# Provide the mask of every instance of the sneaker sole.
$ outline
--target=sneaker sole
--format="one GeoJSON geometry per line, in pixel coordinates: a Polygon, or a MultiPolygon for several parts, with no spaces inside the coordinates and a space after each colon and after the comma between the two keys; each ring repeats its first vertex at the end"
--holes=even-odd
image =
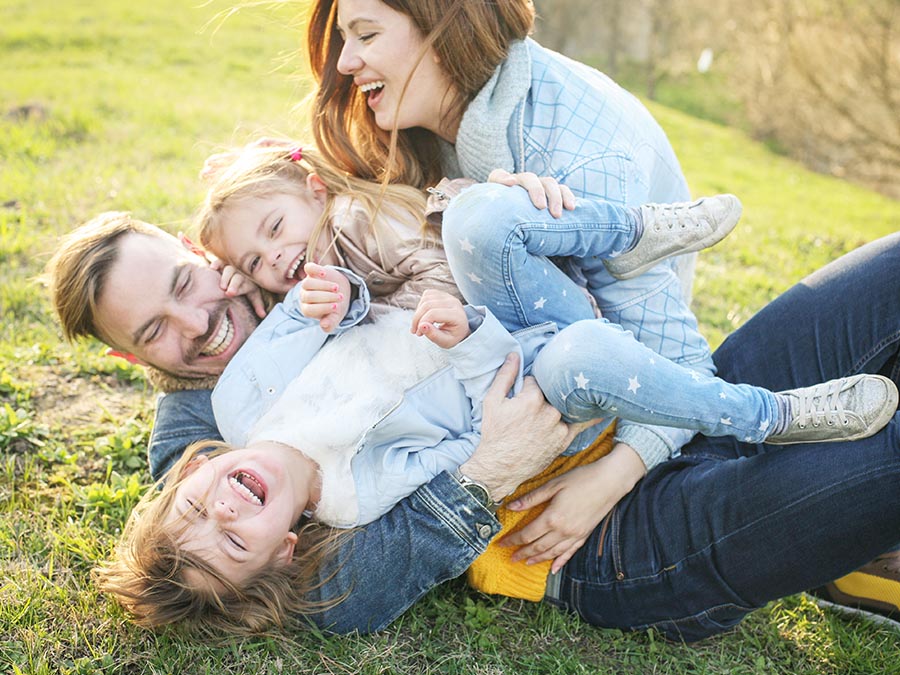
{"type": "Polygon", "coordinates": [[[851,605],[843,604],[820,597],[814,594],[805,594],[813,602],[818,606],[827,609],[849,616],[861,618],[876,624],[900,630],[900,620],[892,616],[879,613],[878,612],[851,605]]]}
{"type": "Polygon", "coordinates": [[[620,273],[615,271],[615,259],[606,262],[607,271],[615,278],[621,280],[627,280],[638,276],[660,263],[672,257],[700,251],[715,245],[731,233],[741,218],[743,209],[742,204],[737,197],[732,196],[732,209],[719,224],[719,228],[681,252],[645,264],[635,269],[620,273]]]}
{"type": "Polygon", "coordinates": [[[766,439],[764,443],[775,445],[785,445],[852,441],[867,438],[881,431],[893,418],[900,403],[900,394],[894,382],[885,376],[877,375],[867,375],[867,377],[877,378],[885,383],[887,390],[886,400],[878,417],[874,419],[866,429],[854,435],[830,439],[796,440],[773,440],[766,439]]]}

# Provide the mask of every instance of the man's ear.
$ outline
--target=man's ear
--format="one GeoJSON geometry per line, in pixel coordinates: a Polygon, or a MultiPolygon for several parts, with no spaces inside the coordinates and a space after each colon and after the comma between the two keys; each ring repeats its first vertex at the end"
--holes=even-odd
{"type": "Polygon", "coordinates": [[[139,365],[146,366],[147,364],[130,352],[124,352],[113,349],[109,349],[104,353],[108,356],[121,358],[134,365],[139,365]]]}
{"type": "Polygon", "coordinates": [[[320,177],[315,172],[311,172],[307,175],[306,182],[307,188],[312,192],[314,200],[324,206],[328,195],[328,189],[320,177]]]}
{"type": "Polygon", "coordinates": [[[177,236],[178,239],[187,250],[207,260],[208,260],[206,252],[203,248],[193,243],[183,232],[179,232],[177,236]]]}

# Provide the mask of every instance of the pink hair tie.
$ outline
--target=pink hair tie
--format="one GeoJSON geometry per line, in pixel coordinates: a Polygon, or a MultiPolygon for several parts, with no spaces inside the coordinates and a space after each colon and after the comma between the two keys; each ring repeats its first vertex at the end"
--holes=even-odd
{"type": "Polygon", "coordinates": [[[302,148],[297,148],[292,151],[289,155],[289,160],[296,162],[302,160],[303,156],[302,152],[302,148]]]}

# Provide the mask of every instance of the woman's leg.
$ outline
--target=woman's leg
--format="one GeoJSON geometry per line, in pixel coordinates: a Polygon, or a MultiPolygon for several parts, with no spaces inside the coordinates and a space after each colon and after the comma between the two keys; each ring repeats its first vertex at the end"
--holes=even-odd
{"type": "Polygon", "coordinates": [[[469,303],[487,305],[506,328],[512,331],[551,320],[561,328],[575,321],[596,316],[587,294],[554,264],[549,257],[562,256],[585,258],[588,266],[603,268],[603,259],[630,248],[636,238],[636,221],[633,210],[596,200],[579,200],[575,211],[565,210],[560,218],[554,218],[545,210],[536,210],[525,190],[492,184],[479,184],[469,188],[454,198],[444,216],[442,230],[446,253],[459,288],[469,303]]]}
{"type": "Polygon", "coordinates": [[[779,411],[775,395],[766,389],[749,385],[730,383],[669,361],[636,340],[630,332],[601,319],[579,321],[566,328],[544,347],[534,361],[532,372],[549,402],[562,412],[567,421],[587,421],[601,416],[618,417],[635,422],[696,430],[711,436],[733,436],[747,442],[761,442],[776,429],[779,411]]]}
{"type": "Polygon", "coordinates": [[[559,595],[562,604],[579,612],[586,621],[602,626],[639,629],[654,627],[672,639],[696,640],[732,627],[750,611],[772,600],[813,587],[852,570],[900,541],[900,414],[884,430],[870,438],[849,443],[814,444],[778,448],[738,460],[708,460],[700,456],[725,454],[717,451],[707,452],[702,445],[737,444],[729,439],[695,438],[698,451],[655,468],[624,498],[564,569],[559,595]]]}

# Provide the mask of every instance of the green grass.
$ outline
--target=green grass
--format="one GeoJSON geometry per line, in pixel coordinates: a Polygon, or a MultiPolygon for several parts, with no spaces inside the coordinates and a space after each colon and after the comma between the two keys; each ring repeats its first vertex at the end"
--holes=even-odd
{"type": "MultiPolygon", "coordinates": [[[[730,633],[691,647],[664,643],[656,636],[595,629],[547,607],[479,596],[457,581],[436,590],[387,631],[375,636],[325,639],[310,633],[208,644],[171,630],[156,634],[136,629],[90,584],[89,569],[105,557],[148,478],[144,458],[154,398],[139,370],[103,356],[100,344],[62,344],[43,291],[34,281],[58,235],[101,210],[124,209],[174,230],[184,227],[203,190],[195,176],[207,153],[257,132],[299,134],[303,119],[292,108],[307,91],[299,77],[302,4],[271,3],[242,11],[217,27],[202,28],[228,4],[195,5],[177,0],[66,3],[50,0],[0,0],[0,330],[0,672],[36,674],[143,673],[623,673],[900,673],[897,632],[823,611],[801,596],[771,604],[730,633]]],[[[900,204],[847,184],[810,173],[731,130],[654,105],[653,110],[673,139],[695,194],[730,190],[743,198],[746,216],[739,230],[719,247],[702,255],[695,287],[695,307],[714,344],[800,276],[860,244],[892,231],[900,220],[900,204]]]]}

